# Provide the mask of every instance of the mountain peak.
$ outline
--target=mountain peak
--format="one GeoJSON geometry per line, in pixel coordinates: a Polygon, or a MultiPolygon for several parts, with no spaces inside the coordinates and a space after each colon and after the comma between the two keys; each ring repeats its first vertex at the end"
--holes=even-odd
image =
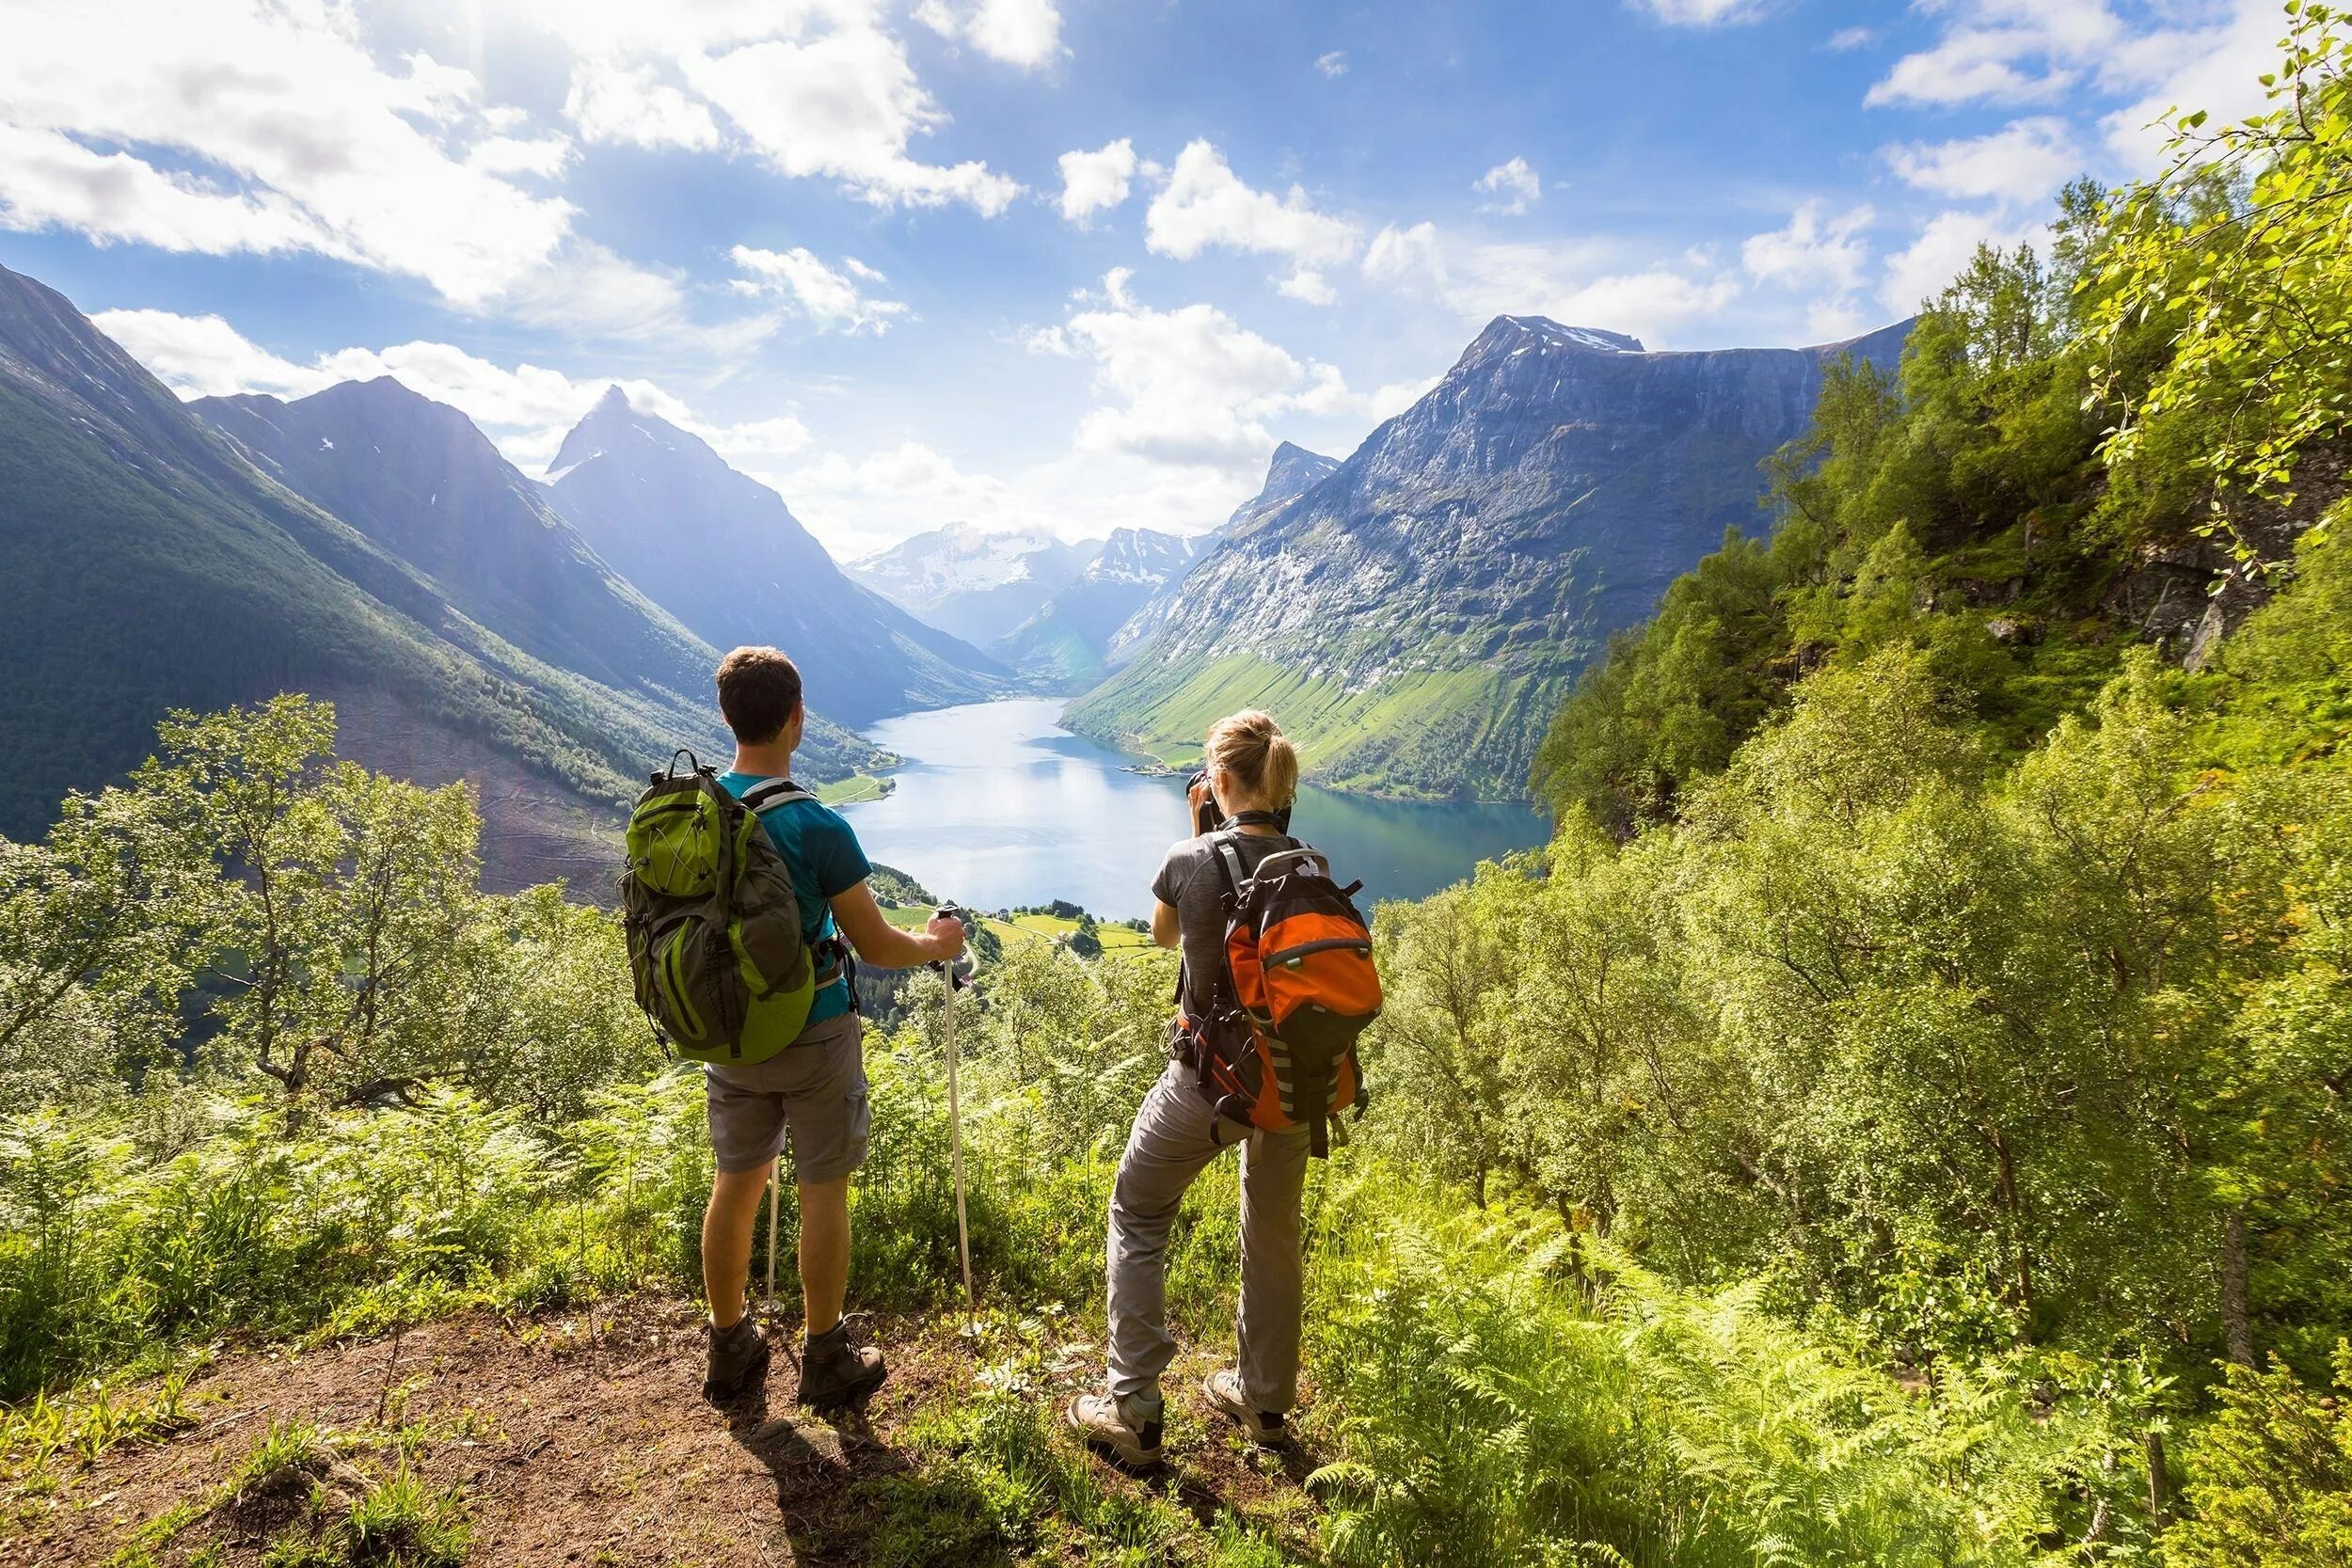
{"type": "Polygon", "coordinates": [[[1270,515],[1341,467],[1338,461],[1284,440],[1274,451],[1261,492],[1236,509],[1224,525],[1224,532],[1236,532],[1248,528],[1270,515]]]}
{"type": "Polygon", "coordinates": [[[592,409],[569,431],[546,473],[550,483],[580,464],[633,440],[648,441],[675,450],[686,444],[706,445],[656,415],[635,408],[619,384],[611,384],[592,409]]]}
{"type": "Polygon", "coordinates": [[[1464,353],[1466,362],[1526,349],[1580,351],[1608,354],[1640,354],[1647,352],[1638,338],[1603,328],[1565,325],[1541,315],[1498,315],[1464,353]]]}

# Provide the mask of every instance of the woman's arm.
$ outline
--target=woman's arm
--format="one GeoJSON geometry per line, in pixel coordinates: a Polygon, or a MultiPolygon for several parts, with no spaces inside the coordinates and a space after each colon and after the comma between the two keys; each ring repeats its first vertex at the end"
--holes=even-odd
{"type": "Polygon", "coordinates": [[[1157,946],[1174,949],[1181,945],[1181,929],[1178,911],[1169,904],[1155,899],[1152,921],[1152,936],[1157,946]]]}
{"type": "Polygon", "coordinates": [[[966,942],[962,924],[951,915],[935,915],[923,934],[903,931],[885,920],[867,881],[862,880],[829,901],[837,926],[861,960],[880,969],[909,969],[931,962],[950,960],[961,955],[966,942]]]}

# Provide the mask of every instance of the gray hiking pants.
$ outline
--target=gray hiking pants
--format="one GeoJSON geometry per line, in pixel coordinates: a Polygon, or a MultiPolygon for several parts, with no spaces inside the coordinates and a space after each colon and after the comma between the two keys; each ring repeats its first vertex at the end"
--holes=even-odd
{"type": "Polygon", "coordinates": [[[1106,1260],[1108,1309],[1108,1387],[1116,1397],[1154,1392],[1177,1348],[1166,1325],[1165,1279],[1168,1236],[1184,1193],[1198,1174],[1225,1148],[1241,1146],[1241,1290],[1236,1329],[1239,1372],[1248,1400],[1259,1411],[1286,1414],[1295,1403],[1302,1308],[1301,1201],[1310,1146],[1307,1131],[1273,1133],[1217,1124],[1214,1111],[1197,1090],[1192,1069],[1172,1062],[1139,1107],[1119,1170],[1109,1212],[1106,1260]]]}

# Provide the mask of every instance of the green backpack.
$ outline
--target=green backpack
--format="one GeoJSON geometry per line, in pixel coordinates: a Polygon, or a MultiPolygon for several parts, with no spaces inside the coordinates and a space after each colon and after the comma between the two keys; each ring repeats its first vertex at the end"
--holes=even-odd
{"type": "Polygon", "coordinates": [[[635,997],[676,1055],[699,1061],[746,1065],[766,1061],[792,1043],[803,1030],[816,990],[839,972],[818,973],[818,957],[803,938],[799,901],[788,868],[760,821],[760,812],[792,799],[814,798],[791,780],[767,780],[737,801],[690,752],[681,751],[690,771],[656,774],[632,811],[626,833],[627,863],[619,888],[635,997]]]}

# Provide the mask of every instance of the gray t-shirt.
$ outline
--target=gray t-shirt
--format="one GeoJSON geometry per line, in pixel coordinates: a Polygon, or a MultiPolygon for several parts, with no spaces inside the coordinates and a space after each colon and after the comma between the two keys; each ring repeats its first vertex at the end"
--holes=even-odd
{"type": "MultiPolygon", "coordinates": [[[[1214,847],[1215,840],[1227,835],[1223,832],[1179,841],[1170,847],[1151,887],[1154,897],[1178,911],[1184,972],[1184,1011],[1196,1018],[1204,1016],[1213,1003],[1216,984],[1220,975],[1226,919],[1224,897],[1228,885],[1214,847]]],[[[1231,833],[1245,873],[1251,873],[1266,855],[1296,845],[1295,839],[1243,831],[1231,833]]]]}

